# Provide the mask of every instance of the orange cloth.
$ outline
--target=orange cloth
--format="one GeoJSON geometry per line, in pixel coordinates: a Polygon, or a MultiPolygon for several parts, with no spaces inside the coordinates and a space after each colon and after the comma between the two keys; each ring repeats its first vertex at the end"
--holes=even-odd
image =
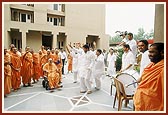
{"type": "Polygon", "coordinates": [[[6,63],[11,62],[11,59],[9,54],[8,53],[4,55],[4,95],[9,94],[11,91],[11,71],[12,73],[11,66],[8,64],[6,63]]]}
{"type": "Polygon", "coordinates": [[[42,77],[43,75],[43,66],[47,63],[49,58],[51,58],[51,57],[50,53],[49,55],[45,54],[41,57],[40,63],[42,72],[42,77]]]}
{"type": "Polygon", "coordinates": [[[39,54],[37,53],[33,53],[33,80],[38,80],[39,79],[41,74],[41,70],[39,60],[39,54]]]}
{"type": "Polygon", "coordinates": [[[13,53],[9,48],[8,53],[10,55],[14,54],[13,53]]]}
{"type": "Polygon", "coordinates": [[[72,71],[72,64],[73,58],[69,53],[68,55],[68,71],[72,71]]]}
{"type": "Polygon", "coordinates": [[[135,110],[138,111],[163,111],[164,107],[164,81],[164,60],[161,60],[161,61],[155,64],[153,63],[151,63],[145,68],[143,73],[142,74],[142,80],[139,85],[135,94],[133,98],[134,100],[135,110]]]}
{"type": "Polygon", "coordinates": [[[31,78],[33,74],[33,58],[31,53],[30,52],[26,52],[23,56],[21,72],[22,72],[22,80],[23,84],[31,83],[31,78]]]}
{"type": "Polygon", "coordinates": [[[47,76],[49,81],[49,85],[51,89],[54,88],[58,88],[59,87],[58,82],[59,84],[59,74],[57,72],[57,68],[55,64],[53,63],[49,64],[51,63],[46,63],[43,67],[43,71],[46,72],[47,72],[47,76]]]}
{"type": "Polygon", "coordinates": [[[12,87],[14,90],[18,90],[16,89],[20,88],[21,80],[20,69],[21,71],[21,60],[19,55],[18,54],[14,54],[14,52],[11,56],[12,70],[12,87]]]}
{"type": "Polygon", "coordinates": [[[62,82],[62,70],[63,64],[62,66],[62,61],[61,57],[57,54],[55,54],[53,60],[54,58],[53,62],[54,61],[56,65],[58,69],[59,77],[59,82],[62,82]],[[57,63],[59,59],[60,63],[58,64],[56,64],[56,61],[57,63]]]}
{"type": "Polygon", "coordinates": [[[40,63],[42,64],[43,67],[46,63],[47,63],[49,58],[51,58],[51,55],[46,55],[48,54],[44,55],[41,57],[40,63]]]}
{"type": "Polygon", "coordinates": [[[44,48],[43,50],[41,50],[43,54],[43,55],[47,54],[47,52],[44,48]]]}
{"type": "Polygon", "coordinates": [[[39,54],[39,59],[40,71],[40,76],[43,76],[42,64],[41,60],[43,56],[43,54],[39,54]]]}

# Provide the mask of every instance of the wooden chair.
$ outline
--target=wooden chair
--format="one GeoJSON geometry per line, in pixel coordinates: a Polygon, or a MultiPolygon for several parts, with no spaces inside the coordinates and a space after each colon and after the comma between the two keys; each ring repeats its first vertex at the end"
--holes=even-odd
{"type": "MultiPolygon", "coordinates": [[[[116,88],[116,93],[113,106],[114,109],[115,102],[117,97],[118,101],[118,111],[120,111],[122,107],[122,103],[124,99],[127,103],[129,100],[133,100],[133,95],[126,95],[123,83],[116,78],[112,78],[114,79],[114,81],[116,88]]],[[[133,109],[134,111],[134,107],[133,105],[133,109]]]]}

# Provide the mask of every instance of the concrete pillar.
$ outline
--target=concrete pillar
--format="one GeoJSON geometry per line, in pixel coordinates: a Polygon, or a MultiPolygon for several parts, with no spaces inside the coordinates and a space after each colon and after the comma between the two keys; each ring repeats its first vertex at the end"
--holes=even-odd
{"type": "Polygon", "coordinates": [[[5,30],[4,33],[4,38],[2,39],[2,43],[5,45],[2,47],[9,48],[9,46],[11,43],[11,37],[9,32],[7,31],[9,30],[5,30]]]}
{"type": "Polygon", "coordinates": [[[21,36],[22,34],[21,38],[22,36],[22,49],[26,49],[25,48],[27,44],[26,43],[26,35],[27,31],[22,31],[21,34],[22,32],[21,36]]]}
{"type": "Polygon", "coordinates": [[[155,16],[154,31],[154,42],[164,42],[164,4],[156,4],[155,7],[155,16]]]}
{"type": "Polygon", "coordinates": [[[57,33],[54,33],[53,35],[53,39],[52,48],[57,48],[58,47],[57,44],[57,33]]]}

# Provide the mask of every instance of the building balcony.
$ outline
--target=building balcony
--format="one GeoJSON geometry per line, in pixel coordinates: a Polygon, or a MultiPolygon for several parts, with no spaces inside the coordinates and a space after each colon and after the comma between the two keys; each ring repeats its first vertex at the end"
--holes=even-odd
{"type": "Polygon", "coordinates": [[[30,5],[26,4],[10,4],[10,8],[23,10],[30,11],[34,11],[34,4],[28,4],[30,5]]]}

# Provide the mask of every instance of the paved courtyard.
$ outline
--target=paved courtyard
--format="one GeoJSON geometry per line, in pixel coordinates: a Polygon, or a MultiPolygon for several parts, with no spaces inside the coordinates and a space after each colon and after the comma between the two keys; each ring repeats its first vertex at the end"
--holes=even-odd
{"type": "MultiPolygon", "coordinates": [[[[54,92],[50,92],[49,90],[45,90],[41,85],[42,79],[40,79],[38,83],[34,84],[33,83],[33,87],[22,87],[21,85],[21,89],[16,92],[12,92],[7,98],[4,98],[4,112],[45,112],[43,113],[51,112],[53,113],[62,112],[109,112],[114,113],[112,112],[117,112],[117,105],[118,101],[116,101],[116,105],[115,108],[112,107],[114,99],[115,91],[115,87],[113,87],[112,95],[110,95],[110,92],[111,78],[110,78],[106,76],[102,77],[102,86],[101,90],[96,90],[93,81],[92,87],[92,91],[94,91],[90,94],[84,93],[80,93],[80,86],[79,79],[77,83],[73,83],[73,73],[68,73],[70,74],[63,75],[63,88],[59,89],[55,89],[54,92]]],[[[129,107],[122,107],[122,111],[132,111],[132,102],[131,100],[128,106],[129,107]]]]}

